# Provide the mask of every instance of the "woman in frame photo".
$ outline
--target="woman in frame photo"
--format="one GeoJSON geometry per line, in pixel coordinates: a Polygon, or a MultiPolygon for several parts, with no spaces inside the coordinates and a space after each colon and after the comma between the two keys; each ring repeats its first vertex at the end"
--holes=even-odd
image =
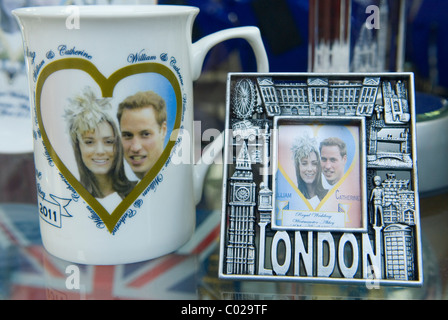
{"type": "Polygon", "coordinates": [[[311,138],[307,135],[300,136],[302,137],[297,138],[291,149],[294,161],[296,172],[297,182],[297,186],[300,191],[315,209],[328,192],[322,185],[322,170],[319,153],[315,139],[311,138]]]}

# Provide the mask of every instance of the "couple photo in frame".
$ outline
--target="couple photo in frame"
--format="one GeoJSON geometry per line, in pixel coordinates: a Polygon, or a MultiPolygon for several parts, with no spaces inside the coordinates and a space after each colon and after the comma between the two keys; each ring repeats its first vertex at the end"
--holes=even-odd
{"type": "Polygon", "coordinates": [[[274,175],[275,209],[273,213],[272,224],[273,229],[312,230],[349,230],[353,231],[366,229],[366,213],[363,203],[365,199],[365,190],[362,181],[363,176],[362,172],[364,163],[361,156],[365,155],[365,148],[363,134],[365,127],[363,119],[353,119],[328,118],[324,120],[316,118],[277,117],[274,122],[274,130],[278,133],[274,140],[274,175]]]}

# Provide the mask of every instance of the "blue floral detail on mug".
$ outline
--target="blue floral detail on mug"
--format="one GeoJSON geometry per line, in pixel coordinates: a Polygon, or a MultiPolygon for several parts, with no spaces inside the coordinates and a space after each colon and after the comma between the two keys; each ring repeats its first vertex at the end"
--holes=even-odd
{"type": "Polygon", "coordinates": [[[44,198],[45,196],[45,192],[43,191],[41,186],[40,183],[37,183],[37,193],[39,197],[44,198]]]}
{"type": "Polygon", "coordinates": [[[185,113],[187,105],[187,94],[183,94],[182,99],[182,122],[184,119],[185,113]]]}
{"type": "Polygon", "coordinates": [[[173,157],[177,155],[177,151],[179,147],[180,143],[182,140],[181,136],[183,129],[183,125],[182,125],[179,130],[179,138],[177,139],[172,151],[166,162],[164,166],[164,169],[170,165],[172,163],[173,157]]]}
{"type": "Polygon", "coordinates": [[[171,67],[172,67],[177,74],[179,78],[179,81],[183,87],[184,84],[183,81],[183,78],[180,71],[182,69],[177,65],[177,61],[175,57],[171,57],[170,62],[171,67]]]}
{"type": "Polygon", "coordinates": [[[62,180],[66,185],[68,190],[71,191],[71,197],[73,201],[78,202],[78,201],[80,198],[80,196],[76,190],[71,185],[63,175],[64,174],[60,173],[59,174],[62,180]]]}
{"type": "Polygon", "coordinates": [[[42,178],[42,172],[38,171],[40,170],[35,169],[35,173],[37,180],[41,180],[42,178]]]}
{"type": "Polygon", "coordinates": [[[123,215],[117,223],[114,228],[112,232],[111,232],[114,236],[119,229],[122,223],[123,224],[124,224],[127,218],[131,218],[135,216],[137,213],[137,211],[132,209],[128,209],[123,215]]]}
{"type": "Polygon", "coordinates": [[[39,73],[43,66],[44,66],[45,62],[43,59],[41,62],[37,64],[33,70],[32,74],[34,75],[32,77],[34,82],[36,82],[38,78],[39,73]]]}
{"type": "Polygon", "coordinates": [[[168,60],[168,54],[167,53],[163,53],[160,55],[160,59],[165,62],[168,60]]]}
{"type": "Polygon", "coordinates": [[[55,53],[51,50],[49,51],[48,51],[46,55],[47,59],[51,59],[50,60],[54,58],[55,57],[55,53]]]}
{"type": "Polygon", "coordinates": [[[31,50],[27,47],[26,46],[25,52],[25,56],[30,59],[31,59],[30,61],[31,65],[34,65],[36,56],[36,52],[31,50]]]}
{"type": "Polygon", "coordinates": [[[89,206],[87,206],[88,211],[89,209],[90,214],[89,218],[95,222],[97,228],[102,229],[106,226],[105,225],[104,223],[95,211],[89,206]]]}
{"type": "Polygon", "coordinates": [[[51,167],[54,167],[55,166],[54,162],[47,149],[44,143],[42,142],[44,150],[44,155],[48,162],[51,167]]]}
{"type": "Polygon", "coordinates": [[[134,207],[136,208],[140,208],[142,206],[143,202],[143,200],[141,199],[139,199],[134,202],[134,207]]]}
{"type": "Polygon", "coordinates": [[[142,194],[142,196],[146,196],[147,193],[152,190],[156,190],[158,185],[163,181],[163,176],[162,174],[158,174],[145,190],[142,194]]]}
{"type": "Polygon", "coordinates": [[[131,218],[135,216],[137,212],[137,211],[132,209],[128,209],[127,212],[128,216],[131,218]]]}

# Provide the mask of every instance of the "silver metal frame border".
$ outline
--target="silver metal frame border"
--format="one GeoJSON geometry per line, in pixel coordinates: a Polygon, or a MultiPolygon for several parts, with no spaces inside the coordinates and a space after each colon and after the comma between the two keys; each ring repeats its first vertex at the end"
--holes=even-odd
{"type": "Polygon", "coordinates": [[[218,276],[222,280],[245,281],[252,281],[297,282],[323,284],[348,285],[362,285],[373,281],[380,286],[420,287],[424,284],[422,243],[418,189],[418,176],[416,142],[416,134],[415,86],[414,75],[412,72],[403,72],[397,73],[393,72],[375,73],[291,73],[287,72],[279,73],[237,73],[228,73],[226,88],[226,111],[225,122],[224,155],[222,201],[221,228],[220,233],[218,276]],[[280,77],[284,76],[291,77],[340,77],[344,78],[351,77],[355,78],[366,76],[378,77],[387,79],[406,78],[408,82],[408,99],[411,117],[410,129],[412,137],[411,141],[412,163],[412,172],[413,190],[415,194],[415,208],[416,212],[415,235],[415,255],[416,259],[415,263],[417,268],[416,280],[407,281],[403,280],[343,278],[319,277],[275,276],[277,275],[228,275],[223,272],[225,256],[224,252],[226,239],[227,197],[228,161],[229,154],[228,149],[230,139],[228,133],[230,121],[230,95],[231,79],[238,76],[257,77],[264,77],[271,76],[280,77]]]}

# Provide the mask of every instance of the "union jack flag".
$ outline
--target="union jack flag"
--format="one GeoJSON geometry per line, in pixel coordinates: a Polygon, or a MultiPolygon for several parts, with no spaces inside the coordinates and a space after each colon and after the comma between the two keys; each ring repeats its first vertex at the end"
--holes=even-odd
{"type": "Polygon", "coordinates": [[[190,241],[176,252],[153,260],[125,265],[107,266],[81,265],[61,260],[50,255],[43,249],[39,233],[37,207],[30,205],[8,205],[0,207],[0,273],[4,279],[0,279],[0,291],[6,293],[5,299],[54,299],[58,300],[75,299],[94,299],[98,300],[123,299],[163,299],[190,300],[197,299],[198,284],[204,270],[203,266],[210,253],[217,247],[217,241],[219,234],[220,212],[216,211],[198,210],[196,232],[190,241]]]}

